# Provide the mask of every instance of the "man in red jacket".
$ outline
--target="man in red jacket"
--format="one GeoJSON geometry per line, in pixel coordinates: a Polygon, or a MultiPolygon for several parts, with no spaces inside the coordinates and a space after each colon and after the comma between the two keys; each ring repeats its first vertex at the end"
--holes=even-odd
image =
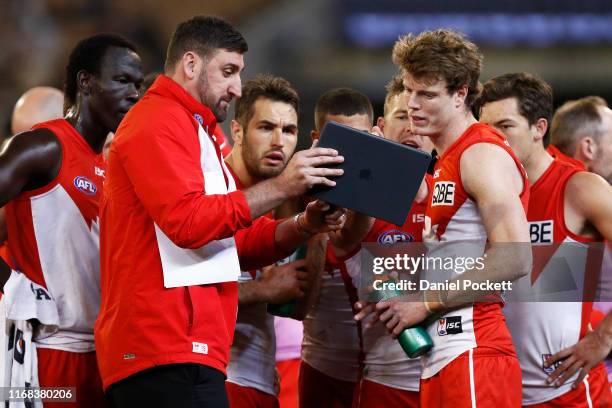
{"type": "Polygon", "coordinates": [[[181,23],[173,35],[168,50],[164,74],[159,77],[122,123],[110,148],[108,172],[101,207],[102,304],[95,331],[101,375],[109,396],[117,407],[147,406],[166,407],[227,407],[224,379],[237,313],[237,279],[241,270],[257,269],[285,257],[313,234],[340,228],[345,218],[339,210],[325,216],[328,206],[317,201],[292,219],[276,221],[261,216],[288,199],[302,194],[315,185],[335,186],[328,176],[340,176],[343,171],[324,167],[344,160],[334,150],[315,147],[295,154],[281,174],[240,191],[222,159],[219,146],[213,135],[218,121],[224,121],[231,100],[241,95],[240,73],[244,66],[243,55],[247,50],[246,40],[230,24],[218,18],[200,16],[181,23]]]}

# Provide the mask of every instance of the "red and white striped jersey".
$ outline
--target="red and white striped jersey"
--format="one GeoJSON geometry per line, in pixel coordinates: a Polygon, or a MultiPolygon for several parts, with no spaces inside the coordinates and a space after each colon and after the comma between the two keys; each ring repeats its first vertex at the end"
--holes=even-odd
{"type": "Polygon", "coordinates": [[[360,327],[354,319],[354,304],[357,300],[357,292],[348,274],[343,261],[335,259],[331,246],[328,244],[325,269],[321,277],[320,290],[317,298],[309,312],[303,321],[304,329],[304,334],[302,346],[302,360],[317,370],[333,378],[345,381],[355,382],[359,379],[361,355],[360,327]]]}
{"type": "Polygon", "coordinates": [[[93,328],[100,304],[100,278],[98,204],[105,173],[103,156],[94,152],[81,135],[64,118],[38,124],[34,128],[46,128],[55,134],[62,147],[62,163],[57,177],[44,187],[22,193],[6,205],[6,219],[9,238],[8,245],[16,268],[24,273],[28,279],[46,288],[57,304],[60,323],[59,332],[51,337],[37,341],[38,347],[46,347],[72,351],[93,351],[93,328]]]}
{"type": "MultiPolygon", "coordinates": [[[[392,338],[386,329],[381,323],[363,330],[364,366],[364,378],[373,382],[397,389],[412,391],[418,391],[422,369],[420,359],[409,359],[397,340],[392,338]]],[[[425,212],[427,205],[427,199],[419,203],[414,202],[404,225],[399,226],[380,220],[376,220],[371,230],[363,241],[367,243],[377,243],[381,245],[387,245],[397,242],[421,242],[424,223],[425,212]]],[[[352,276],[359,274],[362,268],[358,260],[360,254],[358,254],[345,262],[352,276]]],[[[432,184],[432,179],[430,175],[426,175],[426,181],[430,192],[432,184]]]]}
{"type": "MultiPolygon", "coordinates": [[[[528,405],[544,402],[555,398],[569,391],[578,373],[559,388],[546,384],[546,379],[554,368],[544,368],[543,363],[547,357],[575,344],[585,332],[592,308],[592,302],[565,302],[555,301],[554,293],[551,298],[541,297],[542,301],[536,302],[509,302],[504,310],[521,365],[523,380],[523,404],[528,405]]],[[[529,278],[524,280],[535,288],[539,281],[550,278],[551,273],[559,279],[567,270],[558,262],[564,251],[576,264],[580,263],[580,270],[576,270],[577,275],[583,276],[588,262],[596,261],[596,253],[577,243],[587,243],[595,240],[575,234],[566,227],[564,213],[564,200],[565,190],[568,180],[582,169],[576,166],[556,158],[531,188],[528,215],[531,240],[534,247],[534,267],[529,278]],[[575,243],[565,246],[558,246],[562,243],[575,243]]],[[[584,281],[577,284],[584,285],[584,281]]]]}
{"type": "MultiPolygon", "coordinates": [[[[470,126],[441,156],[435,166],[433,178],[433,189],[430,194],[426,214],[431,220],[432,229],[440,243],[429,251],[428,257],[441,256],[447,247],[446,243],[468,241],[478,245],[469,245],[473,253],[461,253],[462,256],[475,258],[482,257],[488,237],[476,202],[464,189],[461,176],[460,161],[463,152],[473,144],[486,143],[501,147],[511,156],[522,176],[524,188],[520,196],[521,201],[526,210],[529,193],[527,176],[520,162],[513,152],[504,136],[485,124],[476,123],[470,126]]],[[[498,303],[476,303],[469,306],[449,312],[428,326],[427,330],[433,341],[432,350],[423,357],[424,367],[422,378],[430,378],[465,351],[478,347],[485,347],[499,354],[516,355],[502,312],[502,305],[498,303]],[[452,322],[453,330],[447,330],[448,322],[452,322]]],[[[460,272],[452,271],[456,277],[460,272]]]]}
{"type": "MultiPolygon", "coordinates": [[[[420,361],[408,359],[398,342],[391,337],[381,324],[365,331],[354,320],[354,304],[358,299],[362,269],[361,264],[362,250],[359,246],[354,252],[340,258],[335,257],[329,247],[327,261],[328,272],[322,278],[322,287],[318,302],[304,321],[304,338],[302,358],[310,365],[329,376],[348,381],[358,381],[359,369],[363,367],[364,378],[391,387],[414,391],[418,390],[421,367],[420,361]]],[[[413,204],[403,226],[399,226],[380,220],[376,220],[363,242],[390,245],[397,242],[421,242],[426,202],[413,204]]],[[[429,186],[430,176],[425,176],[429,186]]]]}
{"type": "MultiPolygon", "coordinates": [[[[233,340],[230,351],[230,357],[227,367],[227,381],[245,387],[250,387],[270,395],[277,395],[280,387],[276,367],[276,341],[274,327],[274,316],[267,313],[267,303],[260,302],[252,304],[239,306],[233,340]]],[[[259,279],[262,273],[261,269],[250,271],[241,271],[241,275],[238,279],[239,284],[259,279]]],[[[227,163],[227,167],[235,181],[237,189],[243,191],[245,187],[236,175],[231,166],[227,163]]],[[[274,215],[270,212],[261,216],[272,220],[274,215]]],[[[290,262],[290,257],[278,263],[290,262]]]]}

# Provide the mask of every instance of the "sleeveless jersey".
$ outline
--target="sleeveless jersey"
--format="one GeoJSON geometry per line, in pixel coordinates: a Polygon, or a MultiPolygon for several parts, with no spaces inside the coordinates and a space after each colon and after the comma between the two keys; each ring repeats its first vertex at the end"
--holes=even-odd
{"type": "MultiPolygon", "coordinates": [[[[463,241],[470,241],[469,249],[462,252],[462,256],[475,258],[482,257],[487,239],[486,231],[476,203],[468,194],[462,185],[460,169],[460,160],[464,151],[474,144],[487,143],[501,147],[514,161],[521,174],[524,186],[520,196],[521,202],[526,210],[529,194],[527,177],[521,164],[504,137],[492,128],[484,124],[477,123],[470,126],[447,150],[438,160],[434,169],[433,181],[434,185],[429,198],[426,214],[431,220],[432,229],[435,233],[439,243],[427,253],[431,257],[444,257],[445,250],[455,247],[449,243],[463,241]]],[[[478,347],[488,348],[494,353],[514,356],[515,352],[510,335],[506,326],[500,303],[477,303],[449,312],[426,328],[433,341],[433,348],[423,358],[423,379],[430,378],[465,351],[478,347]]],[[[453,270],[450,279],[461,273],[453,270]]]]}
{"type": "Polygon", "coordinates": [[[303,321],[304,329],[304,335],[302,345],[302,359],[309,365],[319,371],[335,379],[354,382],[358,381],[361,365],[361,332],[360,327],[354,319],[354,313],[353,304],[358,300],[356,292],[350,283],[344,262],[336,260],[328,244],[325,269],[321,277],[321,285],[318,297],[303,321]]]}
{"type": "MultiPolygon", "coordinates": [[[[347,381],[358,381],[361,367],[364,371],[364,377],[372,381],[395,388],[410,390],[418,390],[418,381],[420,370],[420,361],[407,359],[398,342],[390,337],[382,326],[363,331],[360,324],[355,322],[353,305],[359,299],[358,292],[361,269],[361,258],[360,249],[342,258],[335,258],[329,246],[326,264],[329,273],[324,273],[318,300],[304,320],[304,339],[302,347],[302,359],[316,369],[331,377],[347,381]]],[[[398,226],[377,219],[363,242],[376,242],[387,244],[403,241],[421,241],[425,203],[413,205],[404,225],[398,226]]],[[[426,175],[429,186],[431,178],[426,175]]]]}
{"type": "Polygon", "coordinates": [[[555,145],[549,144],[546,150],[552,157],[558,160],[569,164],[581,170],[586,170],[585,166],[582,162],[578,160],[568,156],[561,152],[555,145]]]}
{"type": "MultiPolygon", "coordinates": [[[[227,381],[246,387],[250,387],[271,395],[278,395],[279,385],[276,369],[276,362],[275,358],[276,348],[274,325],[274,316],[267,313],[267,303],[256,303],[239,307],[233,341],[230,352],[230,359],[227,369],[227,381]]],[[[238,282],[247,282],[259,277],[260,271],[255,271],[255,277],[249,272],[242,272],[238,282]]]]}
{"type": "Polygon", "coordinates": [[[98,204],[105,172],[103,156],[94,152],[81,135],[64,118],[38,124],[34,128],[45,128],[54,133],[61,145],[62,159],[60,170],[56,178],[44,187],[22,193],[6,204],[6,219],[9,238],[8,244],[16,269],[24,273],[28,279],[46,288],[58,307],[59,332],[47,338],[37,340],[37,346],[77,352],[93,350],[93,326],[99,310],[100,300],[100,266],[99,249],[98,204]]]}
{"type": "MultiPolygon", "coordinates": [[[[227,381],[245,387],[250,387],[271,395],[277,395],[279,391],[279,380],[277,375],[275,355],[276,351],[276,340],[274,328],[274,316],[267,313],[267,303],[258,302],[250,305],[239,306],[233,340],[230,350],[230,358],[227,367],[227,381]]],[[[261,276],[261,270],[254,271],[242,271],[238,280],[239,284],[257,279],[261,276]]],[[[228,163],[227,168],[235,181],[237,189],[243,191],[245,187],[228,163]]],[[[281,264],[291,261],[291,256],[276,263],[281,264]]],[[[271,212],[262,216],[273,220],[273,216],[271,212]]],[[[219,134],[223,137],[223,133],[215,132],[216,141],[219,142],[219,134]]],[[[223,153],[223,146],[219,147],[223,153]]]]}
{"type": "MultiPolygon", "coordinates": [[[[364,364],[364,378],[373,382],[397,389],[412,391],[418,391],[422,368],[420,359],[412,359],[408,358],[397,340],[392,338],[386,329],[382,324],[377,324],[372,327],[363,330],[363,341],[365,357],[364,364]]],[[[404,225],[399,226],[380,220],[376,220],[371,230],[363,241],[383,245],[390,245],[397,242],[421,242],[427,199],[419,203],[414,202],[404,225]]],[[[355,276],[362,272],[359,261],[360,253],[346,262],[351,275],[355,276]]],[[[429,190],[431,190],[432,180],[431,175],[425,175],[429,190]]]]}
{"type": "MultiPolygon", "coordinates": [[[[554,294],[548,299],[541,297],[542,301],[536,302],[509,302],[505,308],[508,326],[511,332],[522,369],[523,395],[523,403],[529,405],[548,401],[568,392],[577,377],[578,373],[559,388],[546,384],[545,379],[555,368],[544,368],[543,363],[551,355],[576,343],[584,333],[589,320],[592,303],[550,301],[558,299],[558,294],[554,294]]],[[[581,170],[574,165],[556,158],[531,188],[528,215],[531,240],[534,247],[534,267],[529,279],[520,280],[537,287],[538,280],[547,279],[550,273],[560,276],[566,271],[556,262],[548,262],[552,256],[562,256],[564,251],[576,261],[580,260],[582,267],[578,273],[583,275],[589,252],[587,246],[577,244],[595,241],[575,234],[566,227],[564,215],[564,200],[565,188],[569,179],[581,170]],[[555,244],[575,243],[566,247],[555,244]],[[546,246],[550,246],[552,251],[546,251],[546,246]]]]}

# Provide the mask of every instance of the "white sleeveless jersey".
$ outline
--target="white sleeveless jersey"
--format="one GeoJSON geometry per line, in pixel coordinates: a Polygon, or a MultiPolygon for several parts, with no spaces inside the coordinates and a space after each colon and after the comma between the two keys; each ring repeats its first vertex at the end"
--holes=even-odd
{"type": "Polygon", "coordinates": [[[361,351],[358,326],[353,317],[353,311],[348,292],[339,269],[323,272],[320,292],[318,298],[303,322],[304,326],[304,337],[302,345],[302,359],[308,364],[317,370],[329,376],[340,380],[356,382],[359,376],[361,351]]]}
{"type": "MultiPolygon", "coordinates": [[[[468,128],[444,153],[437,162],[434,170],[433,181],[434,186],[430,195],[426,215],[430,218],[432,228],[439,242],[428,251],[428,258],[437,258],[454,257],[458,253],[463,257],[479,258],[483,256],[485,245],[488,239],[482,218],[477,204],[463,187],[459,160],[466,149],[478,143],[493,144],[505,150],[515,163],[522,177],[525,188],[520,195],[521,203],[526,209],[529,190],[526,173],[504,137],[487,125],[476,123],[468,128]],[[466,242],[461,251],[457,253],[457,245],[461,242],[466,242]]],[[[515,356],[514,347],[503,316],[500,303],[475,303],[466,307],[448,312],[427,326],[427,330],[433,341],[433,348],[423,356],[423,379],[431,378],[457,357],[469,350],[479,347],[493,350],[501,355],[515,356]]],[[[456,269],[448,271],[451,280],[463,272],[456,269]]],[[[426,279],[428,271],[423,271],[426,279]]]]}
{"type": "MultiPolygon", "coordinates": [[[[227,381],[246,387],[254,388],[268,394],[277,395],[279,390],[279,383],[276,368],[276,362],[275,358],[276,346],[274,326],[274,316],[267,313],[267,303],[257,303],[239,307],[234,337],[230,352],[230,359],[227,369],[227,381]]],[[[253,280],[251,273],[242,271],[238,283],[253,280]]]]}
{"type": "MultiPolygon", "coordinates": [[[[523,390],[523,404],[530,405],[551,400],[571,391],[571,387],[578,373],[559,388],[546,384],[546,379],[555,367],[544,368],[544,360],[561,350],[576,344],[585,332],[592,306],[590,302],[576,302],[576,292],[565,292],[571,301],[562,302],[564,294],[560,292],[550,293],[549,287],[551,282],[562,284],[570,279],[580,293],[585,293],[585,269],[588,257],[593,255],[589,250],[587,243],[593,240],[574,234],[566,228],[564,217],[564,190],[569,178],[581,170],[556,159],[531,188],[528,216],[531,239],[534,246],[534,268],[529,276],[520,280],[518,284],[531,286],[528,290],[536,295],[538,302],[508,302],[504,310],[521,365],[523,390]]],[[[521,290],[521,286],[515,286],[514,291],[521,290]]]]}
{"type": "Polygon", "coordinates": [[[62,147],[62,161],[59,173],[55,179],[44,187],[22,193],[5,205],[7,229],[9,236],[8,245],[15,262],[15,269],[24,273],[27,278],[46,289],[56,305],[59,318],[59,331],[51,336],[37,341],[37,346],[75,352],[86,352],[94,350],[93,328],[100,306],[100,260],[98,216],[100,199],[105,173],[103,157],[92,150],[83,137],[64,118],[38,124],[34,128],[45,128],[54,133],[62,147]]]}

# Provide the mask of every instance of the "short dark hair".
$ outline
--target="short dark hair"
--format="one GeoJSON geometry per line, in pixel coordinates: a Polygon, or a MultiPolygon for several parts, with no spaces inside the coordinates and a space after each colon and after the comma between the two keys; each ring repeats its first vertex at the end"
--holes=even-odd
{"type": "Polygon", "coordinates": [[[562,152],[571,157],[575,154],[576,146],[581,139],[586,136],[591,136],[598,144],[602,133],[600,127],[602,120],[598,107],[608,107],[607,102],[602,98],[598,96],[588,96],[580,99],[568,101],[557,109],[552,120],[551,131],[551,142],[562,152]]]}
{"type": "Polygon", "coordinates": [[[100,33],[84,39],[77,44],[70,54],[68,63],[66,67],[66,76],[64,86],[65,101],[64,104],[64,110],[76,103],[76,97],[78,92],[77,77],[78,72],[83,70],[97,76],[100,72],[102,61],[108,49],[112,47],[126,48],[134,52],[138,52],[136,48],[133,44],[123,37],[119,35],[111,33],[100,33]]]}
{"type": "Polygon", "coordinates": [[[553,109],[553,92],[551,86],[539,77],[530,73],[523,72],[519,73],[512,73],[499,76],[488,81],[484,84],[483,89],[476,102],[475,107],[479,113],[484,104],[510,98],[516,98],[519,112],[522,116],[526,118],[530,126],[534,124],[541,118],[546,119],[549,125],[543,141],[545,147],[549,145],[550,126],[553,109]]]}
{"type": "Polygon", "coordinates": [[[389,104],[392,98],[404,92],[404,87],[402,77],[400,74],[396,75],[387,83],[386,88],[387,93],[385,97],[384,104],[384,115],[387,115],[389,108],[389,104]]]}
{"type": "Polygon", "coordinates": [[[235,110],[235,120],[241,124],[245,129],[254,114],[253,107],[256,101],[261,98],[287,103],[293,107],[298,115],[299,113],[299,97],[297,92],[289,82],[283,78],[274,76],[267,74],[261,74],[249,80],[243,85],[242,92],[242,96],[236,101],[235,110]]]}
{"type": "Polygon", "coordinates": [[[179,24],[173,34],[168,46],[164,68],[166,73],[169,73],[186,52],[193,51],[201,57],[205,59],[218,49],[222,49],[243,54],[248,51],[248,45],[241,33],[225,20],[221,18],[213,16],[197,16],[179,24]]]}
{"type": "Polygon", "coordinates": [[[373,107],[368,97],[360,92],[350,88],[336,88],[326,92],[320,96],[315,105],[315,128],[320,131],[325,123],[327,115],[338,115],[351,116],[359,114],[367,114],[371,124],[373,121],[373,107]]]}
{"type": "Polygon", "coordinates": [[[440,29],[435,31],[425,31],[416,36],[409,34],[400,38],[394,45],[392,57],[394,63],[402,70],[410,74],[418,81],[426,81],[445,80],[448,93],[455,92],[464,85],[468,87],[468,93],[465,100],[466,107],[471,107],[479,91],[479,78],[481,70],[483,57],[475,44],[470,41],[461,33],[448,29],[440,29]]]}

